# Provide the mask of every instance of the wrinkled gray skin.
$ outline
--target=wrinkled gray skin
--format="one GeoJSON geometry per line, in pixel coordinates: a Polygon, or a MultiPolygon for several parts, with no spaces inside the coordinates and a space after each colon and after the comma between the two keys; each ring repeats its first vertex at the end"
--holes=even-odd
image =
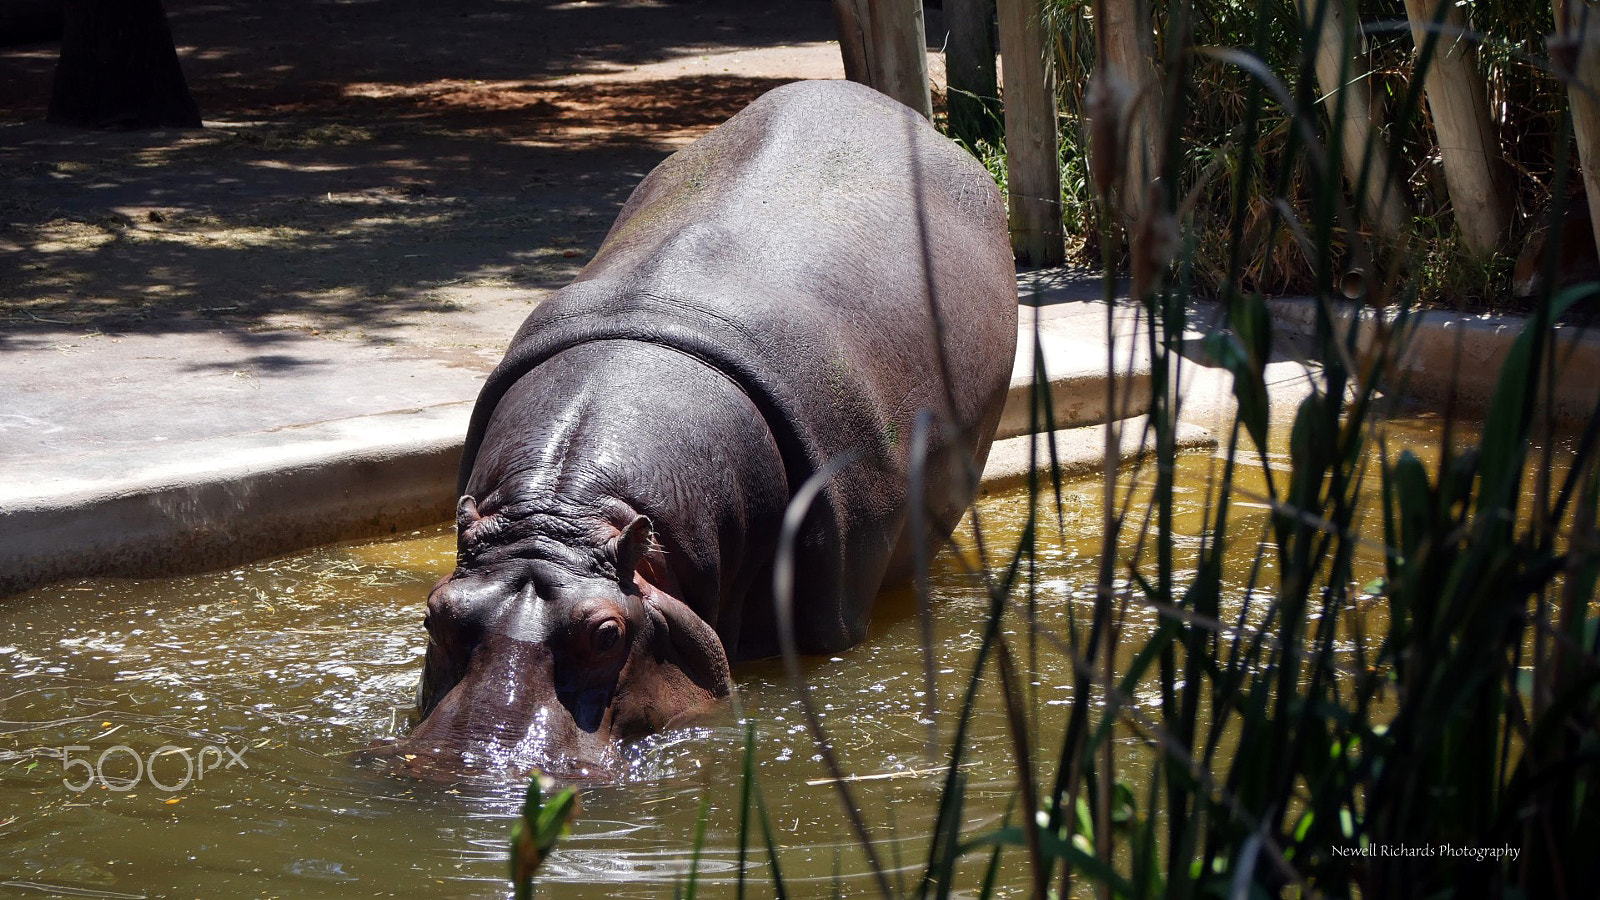
{"type": "Polygon", "coordinates": [[[913,544],[907,498],[912,436],[919,411],[931,411],[924,540],[942,541],[972,497],[1005,397],[1017,334],[1014,272],[999,192],[981,167],[904,106],[851,82],[805,82],[774,90],[695,144],[667,159],[637,187],[594,259],[576,280],[533,311],[480,395],[463,456],[457,569],[427,599],[428,648],[419,701],[423,720],[399,749],[434,764],[547,769],[568,776],[613,776],[618,743],[688,721],[730,694],[729,660],[776,653],[771,577],[778,533],[788,500],[813,473],[843,453],[852,459],[814,502],[796,545],[796,637],[803,652],[833,652],[862,640],[879,587],[907,575],[913,544]]]}

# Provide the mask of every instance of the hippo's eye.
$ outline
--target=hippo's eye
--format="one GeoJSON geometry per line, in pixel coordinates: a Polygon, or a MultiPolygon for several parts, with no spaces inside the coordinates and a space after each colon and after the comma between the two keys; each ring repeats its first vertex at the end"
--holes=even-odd
{"type": "Polygon", "coordinates": [[[591,642],[594,653],[603,655],[613,650],[619,643],[622,637],[622,624],[615,619],[605,619],[595,625],[591,633],[591,642]]]}

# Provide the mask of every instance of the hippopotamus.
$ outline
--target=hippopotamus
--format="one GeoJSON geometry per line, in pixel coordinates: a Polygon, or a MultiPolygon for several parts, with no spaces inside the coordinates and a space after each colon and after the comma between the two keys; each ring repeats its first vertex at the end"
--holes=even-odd
{"type": "Polygon", "coordinates": [[[609,778],[624,742],[690,721],[731,694],[730,661],[773,655],[779,647],[773,599],[774,558],[787,505],[805,483],[831,462],[835,470],[803,518],[794,548],[794,644],[804,653],[836,652],[863,640],[879,588],[908,576],[914,545],[945,541],[973,495],[1007,392],[1016,343],[1017,296],[1003,200],[985,169],[910,109],[859,84],[821,80],[780,86],[657,167],[635,188],[596,254],[571,283],[536,306],[483,386],[470,421],[460,468],[457,564],[426,599],[427,648],[418,701],[420,722],[402,744],[407,757],[519,772],[534,768],[573,778],[609,778]],[[926,515],[910,515],[913,432],[927,410],[925,484],[926,515]]]}

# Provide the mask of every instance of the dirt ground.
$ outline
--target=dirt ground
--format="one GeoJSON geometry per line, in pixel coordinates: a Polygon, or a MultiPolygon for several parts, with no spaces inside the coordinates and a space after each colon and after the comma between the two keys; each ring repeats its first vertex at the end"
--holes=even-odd
{"type": "MultiPolygon", "coordinates": [[[[230,332],[253,344],[275,332],[407,348],[477,369],[491,365],[533,301],[570,280],[594,251],[631,188],[660,160],[779,84],[802,78],[843,77],[827,0],[568,0],[467,0],[447,6],[415,0],[282,0],[268,4],[166,0],[184,71],[207,124],[203,130],[112,134],[77,131],[42,123],[58,44],[0,47],[0,350],[116,333],[230,332]]],[[[944,34],[934,10],[927,30],[936,47],[944,34]]]]}

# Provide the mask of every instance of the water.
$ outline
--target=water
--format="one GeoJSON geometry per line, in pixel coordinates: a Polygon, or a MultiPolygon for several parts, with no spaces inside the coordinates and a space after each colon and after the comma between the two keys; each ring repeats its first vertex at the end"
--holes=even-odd
{"type": "MultiPolygon", "coordinates": [[[[521,801],[520,784],[433,785],[394,778],[359,752],[406,725],[423,654],[422,602],[434,580],[453,565],[453,536],[443,527],[394,542],[336,547],[211,575],[161,581],[91,581],[35,591],[0,604],[0,882],[3,895],[78,890],[89,896],[497,896],[504,893],[507,825],[521,801]],[[243,763],[204,771],[179,790],[166,791],[195,770],[181,752],[157,756],[136,787],[116,790],[139,775],[134,758],[177,746],[194,756],[219,745],[239,753],[243,763]],[[97,764],[105,780],[77,793],[62,783],[80,784],[97,764]]],[[[543,881],[570,883],[562,896],[630,896],[657,896],[689,871],[689,842],[703,798],[710,806],[701,881],[729,885],[736,871],[737,797],[745,734],[734,712],[636,748],[625,784],[586,789],[575,833],[548,862],[543,881]]],[[[887,597],[870,640],[839,657],[807,661],[817,703],[851,774],[901,776],[852,785],[872,819],[887,866],[918,864],[938,779],[926,757],[919,628],[904,593],[887,597]]],[[[831,785],[811,783],[826,776],[779,664],[744,664],[736,671],[739,701],[758,726],[759,769],[787,880],[795,884],[864,871],[831,785]]],[[[975,651],[984,603],[954,566],[936,572],[941,704],[951,710],[975,651]]],[[[1004,765],[978,765],[970,776],[993,801],[970,811],[971,827],[999,819],[1013,778],[1004,765]]],[[[982,721],[977,748],[1003,749],[998,722],[982,721]]],[[[1062,558],[1059,579],[1093,576],[1085,561],[1062,558]]],[[[1066,695],[1054,685],[1042,689],[1048,701],[1066,695]]]]}
{"type": "MultiPolygon", "coordinates": [[[[406,728],[423,653],[422,603],[430,586],[453,565],[453,535],[444,526],[391,542],[333,547],[216,574],[161,581],[92,581],[55,586],[0,602],[0,889],[2,896],[504,897],[508,826],[522,799],[522,785],[497,782],[432,785],[394,777],[360,751],[406,728]],[[62,783],[82,784],[97,769],[103,778],[79,793],[62,783]]],[[[540,881],[564,897],[657,897],[687,877],[695,823],[705,803],[707,828],[700,878],[709,895],[730,895],[738,872],[737,827],[745,716],[757,724],[757,766],[786,883],[799,895],[821,894],[838,874],[848,895],[871,888],[866,865],[779,664],[773,661],[735,667],[739,710],[633,748],[624,784],[586,788],[574,832],[547,862],[540,881]]],[[[928,754],[920,626],[908,593],[883,596],[868,641],[836,657],[807,660],[807,677],[847,774],[870,777],[850,784],[892,878],[910,879],[921,867],[941,777],[928,754]]],[[[1069,609],[1083,616],[1092,606],[1099,528],[1099,481],[1069,483],[1063,501],[1064,544],[1051,543],[1039,552],[1036,604],[1042,628],[1063,635],[1069,609]]],[[[948,553],[932,572],[939,732],[947,736],[978,645],[988,600],[948,553]]],[[[966,834],[1000,826],[1016,786],[1005,722],[995,698],[983,699],[972,728],[966,834]]],[[[1042,746],[1053,746],[1064,719],[1071,678],[1061,657],[1041,641],[1031,682],[1042,746]]],[[[1198,534],[1212,458],[1196,453],[1184,459],[1179,476],[1180,532],[1198,534]]],[[[1027,500],[1014,491],[979,504],[989,548],[1015,547],[1027,500]]],[[[1253,561],[1265,512],[1243,497],[1234,532],[1240,572],[1253,561]]],[[[1393,438],[1425,450],[1436,440],[1431,422],[1397,423],[1393,438]]],[[[1122,643],[1130,648],[1156,626],[1156,614],[1135,606],[1122,643]]],[[[1007,896],[1026,892],[1024,856],[1012,852],[1002,874],[1007,896]]],[[[752,840],[748,876],[756,886],[769,877],[759,837],[752,840]]],[[[1034,656],[1015,623],[1007,636],[1022,661],[1034,656]]],[[[1176,546],[1180,567],[1198,542],[1187,537],[1176,546]]],[[[1357,577],[1377,575],[1377,559],[1367,559],[1357,577]]],[[[1259,480],[1242,480],[1244,491],[1261,491],[1259,480]]]]}

